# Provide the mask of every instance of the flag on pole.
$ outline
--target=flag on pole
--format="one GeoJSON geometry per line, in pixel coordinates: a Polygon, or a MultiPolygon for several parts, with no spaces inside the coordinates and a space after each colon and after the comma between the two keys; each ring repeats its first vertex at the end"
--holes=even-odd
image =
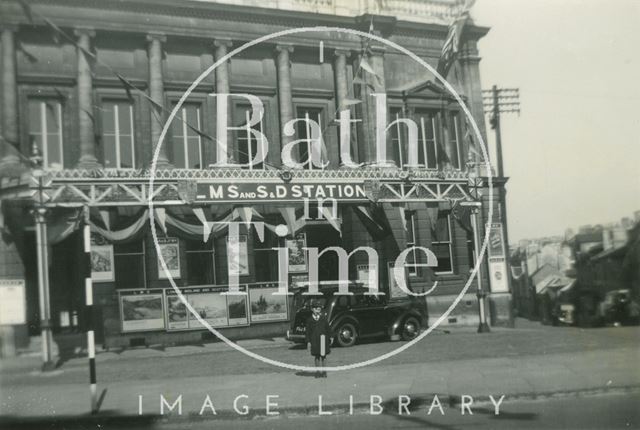
{"type": "Polygon", "coordinates": [[[457,59],[457,57],[460,47],[462,33],[469,17],[469,11],[475,2],[475,0],[466,0],[459,14],[451,22],[448,29],[448,33],[443,46],[440,57],[438,61],[437,70],[445,79],[451,67],[457,59]]]}

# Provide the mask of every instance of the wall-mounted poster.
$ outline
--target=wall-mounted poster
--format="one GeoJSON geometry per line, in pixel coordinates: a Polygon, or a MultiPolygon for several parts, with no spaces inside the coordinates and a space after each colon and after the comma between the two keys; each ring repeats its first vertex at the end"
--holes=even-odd
{"type": "Polygon", "coordinates": [[[113,245],[107,242],[105,238],[98,234],[91,234],[91,277],[94,282],[112,282],[115,280],[114,271],[114,252],[113,245]]]}
{"type": "MultiPolygon", "coordinates": [[[[228,295],[226,296],[228,312],[228,322],[229,326],[246,325],[249,323],[248,318],[248,301],[246,295],[228,295]]],[[[248,287],[244,285],[239,287],[241,291],[246,292],[248,287]]]]}
{"type": "Polygon", "coordinates": [[[167,300],[166,306],[167,310],[167,330],[182,330],[188,328],[188,314],[189,312],[186,306],[179,296],[177,295],[173,289],[167,289],[165,292],[167,300]]]}
{"type": "Polygon", "coordinates": [[[180,278],[180,260],[179,243],[177,238],[166,237],[164,238],[158,238],[158,245],[162,256],[168,269],[168,273],[163,268],[159,259],[158,260],[158,275],[159,279],[168,279],[169,275],[173,278],[180,278]]]}
{"type": "Polygon", "coordinates": [[[290,275],[291,280],[289,284],[289,288],[292,289],[298,289],[309,286],[308,285],[308,274],[293,274],[295,275],[290,275]]]}
{"type": "Polygon", "coordinates": [[[143,331],[165,329],[163,290],[141,289],[138,290],[122,290],[118,291],[119,297],[122,332],[143,331]]]}
{"type": "Polygon", "coordinates": [[[370,284],[371,282],[374,288],[376,284],[379,280],[376,265],[356,265],[357,275],[357,281],[365,286],[363,287],[370,288],[370,284]]]}
{"type": "Polygon", "coordinates": [[[489,241],[488,254],[489,258],[495,257],[500,258],[505,256],[503,244],[502,233],[502,223],[493,223],[486,226],[490,231],[489,236],[489,241]]]}
{"type": "Polygon", "coordinates": [[[288,269],[290,273],[304,272],[308,271],[306,252],[304,249],[306,246],[306,235],[303,233],[298,233],[293,240],[285,240],[288,251],[288,269]]]}
{"type": "Polygon", "coordinates": [[[246,235],[239,235],[237,239],[228,236],[227,247],[227,253],[228,269],[230,274],[243,275],[248,275],[249,273],[247,238],[246,235]]]}
{"type": "Polygon", "coordinates": [[[278,283],[265,283],[263,284],[251,284],[249,287],[249,297],[251,316],[251,322],[285,321],[288,317],[287,306],[287,295],[274,295],[278,290],[278,283]]]}
{"type": "MultiPolygon", "coordinates": [[[[203,288],[187,293],[187,299],[192,308],[197,312],[200,317],[213,327],[221,327],[228,326],[228,313],[226,296],[219,293],[227,290],[224,288],[211,287],[213,288],[203,288]]],[[[204,328],[196,316],[191,314],[189,317],[189,328],[204,328]]]]}
{"type": "Polygon", "coordinates": [[[0,279],[0,325],[20,325],[26,323],[26,310],[25,281],[22,279],[0,279]]]}
{"type": "Polygon", "coordinates": [[[396,280],[396,276],[400,276],[405,282],[405,286],[406,284],[409,289],[408,285],[405,267],[394,267],[394,262],[389,260],[388,265],[389,293],[389,296],[391,299],[396,298],[405,297],[409,295],[399,287],[396,280]]]}

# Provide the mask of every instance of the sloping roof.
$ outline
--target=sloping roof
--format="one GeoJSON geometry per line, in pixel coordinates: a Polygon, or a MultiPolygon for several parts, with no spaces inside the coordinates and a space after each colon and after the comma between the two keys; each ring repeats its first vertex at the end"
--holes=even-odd
{"type": "Polygon", "coordinates": [[[611,257],[618,257],[622,258],[625,254],[627,246],[627,244],[624,244],[604,250],[591,257],[591,260],[595,261],[611,257]]]}
{"type": "Polygon", "coordinates": [[[571,284],[576,281],[561,275],[550,275],[540,282],[536,284],[536,293],[539,294],[545,293],[544,292],[549,289],[559,289],[571,284]]]}

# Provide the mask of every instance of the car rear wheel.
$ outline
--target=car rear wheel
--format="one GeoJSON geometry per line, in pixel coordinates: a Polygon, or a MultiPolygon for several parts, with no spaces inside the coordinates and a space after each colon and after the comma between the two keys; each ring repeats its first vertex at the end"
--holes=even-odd
{"type": "Polygon", "coordinates": [[[402,330],[401,335],[402,339],[406,341],[411,340],[415,338],[419,335],[420,331],[420,322],[414,317],[408,317],[404,322],[402,326],[402,330]]]}
{"type": "Polygon", "coordinates": [[[339,325],[336,331],[336,339],[338,344],[342,347],[348,347],[353,346],[356,342],[358,334],[355,325],[349,322],[346,322],[339,325]]]}

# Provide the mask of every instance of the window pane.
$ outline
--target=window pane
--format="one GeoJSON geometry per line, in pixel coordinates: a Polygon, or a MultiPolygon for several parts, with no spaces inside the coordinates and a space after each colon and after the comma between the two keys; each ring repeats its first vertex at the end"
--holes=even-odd
{"type": "Polygon", "coordinates": [[[114,168],[118,167],[117,162],[115,144],[115,136],[111,135],[107,135],[109,136],[104,136],[102,142],[103,146],[104,158],[105,167],[114,168]]]}
{"type": "Polygon", "coordinates": [[[451,160],[452,166],[456,168],[460,168],[459,155],[459,147],[458,124],[458,114],[452,114],[449,123],[450,129],[449,133],[450,143],[450,148],[451,160]]]}
{"type": "Polygon", "coordinates": [[[132,150],[132,137],[128,136],[120,136],[120,166],[118,167],[125,168],[134,168],[134,160],[132,150]]]}
{"type": "Polygon", "coordinates": [[[200,154],[200,137],[191,137],[187,139],[188,151],[188,168],[201,168],[202,166],[200,154]]]}
{"type": "Polygon", "coordinates": [[[115,133],[114,108],[114,103],[110,102],[105,102],[102,107],[102,125],[103,133],[107,133],[111,134],[115,133]]]}
{"type": "Polygon", "coordinates": [[[131,136],[132,132],[131,116],[132,106],[128,103],[119,103],[118,116],[119,132],[121,136],[131,136]]]}
{"type": "Polygon", "coordinates": [[[434,271],[438,272],[448,272],[452,271],[452,268],[450,252],[450,244],[446,243],[444,244],[432,244],[432,250],[436,256],[438,260],[438,264],[434,271]]]}
{"type": "Polygon", "coordinates": [[[136,255],[114,255],[115,276],[115,280],[117,288],[145,288],[144,267],[144,257],[141,253],[136,255]]]}
{"type": "Polygon", "coordinates": [[[60,105],[56,102],[52,101],[46,101],[45,104],[46,109],[45,109],[47,133],[58,133],[60,129],[58,118],[60,105]]]}
{"type": "Polygon", "coordinates": [[[47,159],[49,166],[56,164],[63,165],[60,141],[60,135],[55,133],[47,133],[47,151],[48,157],[47,159]]]}
{"type": "Polygon", "coordinates": [[[186,252],[187,262],[187,280],[189,285],[198,285],[213,284],[215,283],[214,272],[214,264],[213,251],[208,252],[199,252],[186,252]]]}
{"type": "Polygon", "coordinates": [[[35,100],[29,100],[29,132],[33,134],[41,133],[42,129],[41,112],[41,106],[42,102],[35,100]]]}
{"type": "Polygon", "coordinates": [[[436,228],[434,232],[434,236],[433,241],[448,241],[450,238],[449,226],[448,217],[446,216],[444,217],[439,217],[436,224],[436,228]]]}

